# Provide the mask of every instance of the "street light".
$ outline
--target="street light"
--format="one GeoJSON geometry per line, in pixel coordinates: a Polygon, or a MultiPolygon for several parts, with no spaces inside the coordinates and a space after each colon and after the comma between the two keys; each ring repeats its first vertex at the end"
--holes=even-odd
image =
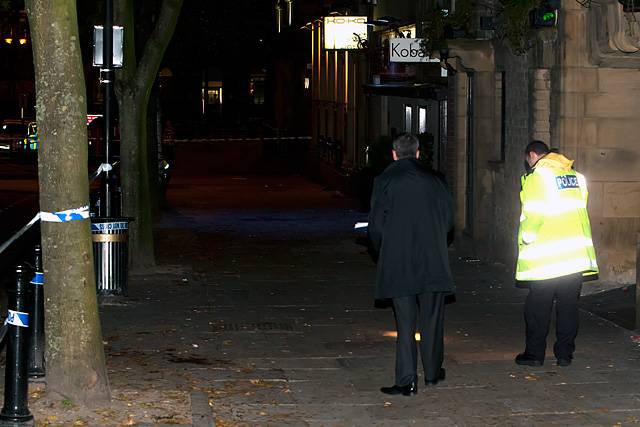
{"type": "Polygon", "coordinates": [[[21,45],[27,44],[28,39],[26,15],[24,11],[18,11],[18,17],[6,18],[3,24],[3,39],[5,43],[9,45],[13,44],[16,39],[16,35],[18,35],[17,41],[21,45]]]}
{"type": "Polygon", "coordinates": [[[26,29],[24,29],[18,41],[20,45],[24,45],[27,43],[28,37],[27,39],[26,29]]]}
{"type": "Polygon", "coordinates": [[[6,44],[11,45],[13,42],[13,34],[14,28],[13,30],[13,25],[9,23],[5,23],[4,25],[3,34],[3,38],[6,44]]]}
{"type": "Polygon", "coordinates": [[[276,24],[277,32],[280,33],[282,32],[283,14],[286,10],[287,19],[286,17],[287,26],[291,27],[293,19],[293,0],[282,0],[286,6],[282,6],[281,0],[276,0],[275,11],[276,9],[276,24]]]}
{"type": "Polygon", "coordinates": [[[276,22],[277,32],[281,34],[282,28],[282,16],[283,8],[281,5],[279,0],[278,0],[275,7],[276,13],[276,22]]]}

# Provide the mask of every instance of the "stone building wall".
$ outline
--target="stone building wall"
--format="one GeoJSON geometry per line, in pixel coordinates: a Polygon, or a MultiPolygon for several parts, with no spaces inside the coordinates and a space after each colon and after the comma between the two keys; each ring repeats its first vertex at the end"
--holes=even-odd
{"type": "MultiPolygon", "coordinates": [[[[635,282],[636,244],[637,234],[640,228],[640,134],[638,127],[640,120],[640,72],[637,65],[628,61],[635,56],[640,61],[640,53],[628,53],[617,58],[613,57],[606,66],[597,63],[590,40],[590,32],[597,30],[593,24],[597,11],[583,8],[571,2],[566,2],[563,15],[560,89],[559,140],[560,148],[576,160],[575,167],[587,176],[590,192],[589,207],[598,259],[601,270],[601,286],[606,287],[635,282]]],[[[616,19],[615,15],[610,15],[609,20],[616,19]]]]}
{"type": "MultiPolygon", "coordinates": [[[[524,173],[523,154],[524,149],[531,138],[531,132],[533,117],[531,113],[534,102],[531,92],[532,85],[531,78],[533,64],[532,55],[520,56],[513,56],[508,47],[498,45],[496,56],[496,72],[503,74],[502,90],[505,90],[504,143],[504,159],[494,163],[492,176],[493,186],[493,215],[491,247],[493,257],[502,261],[509,265],[514,265],[517,254],[517,244],[516,237],[520,211],[519,193],[520,189],[520,176],[524,173]]],[[[499,116],[496,120],[503,120],[499,116]]]]}
{"type": "Polygon", "coordinates": [[[457,58],[455,65],[458,72],[453,89],[454,113],[455,168],[453,172],[458,230],[469,230],[476,253],[514,265],[517,254],[516,237],[520,207],[519,194],[519,178],[523,172],[523,150],[531,139],[542,140],[574,160],[576,169],[586,175],[590,191],[589,208],[598,260],[601,268],[600,280],[585,287],[585,293],[635,283],[636,243],[640,225],[640,133],[637,129],[640,119],[640,27],[634,19],[640,20],[640,14],[624,14],[617,0],[603,0],[589,10],[576,2],[564,2],[557,29],[538,30],[536,44],[525,56],[514,56],[506,44],[496,40],[488,41],[451,42],[452,52],[457,58]],[[465,76],[471,72],[475,75],[473,127],[473,144],[467,142],[468,119],[466,98],[468,86],[465,76]],[[504,118],[501,107],[503,90],[505,94],[504,118]],[[473,169],[467,168],[470,158],[473,162],[473,169]],[[470,207],[474,210],[473,215],[467,216],[470,207]]]}

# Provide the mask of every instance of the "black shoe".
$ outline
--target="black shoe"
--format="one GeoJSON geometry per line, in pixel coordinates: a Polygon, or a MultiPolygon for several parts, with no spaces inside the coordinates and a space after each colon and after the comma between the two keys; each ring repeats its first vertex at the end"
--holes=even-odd
{"type": "Polygon", "coordinates": [[[425,378],[425,385],[428,386],[433,386],[437,384],[439,382],[444,380],[446,375],[446,371],[444,368],[440,368],[439,374],[437,378],[435,379],[429,379],[425,378]]]}
{"type": "Polygon", "coordinates": [[[417,394],[418,389],[415,381],[407,385],[403,386],[394,385],[390,387],[381,387],[380,390],[383,393],[391,395],[397,395],[401,394],[404,396],[410,396],[413,394],[417,394]]]}
{"type": "Polygon", "coordinates": [[[515,359],[515,363],[519,365],[536,366],[541,366],[543,365],[543,361],[535,359],[535,358],[531,356],[524,353],[522,353],[517,355],[515,359]]]}
{"type": "Polygon", "coordinates": [[[572,363],[572,359],[570,358],[558,358],[557,361],[557,366],[564,367],[568,366],[572,363]]]}

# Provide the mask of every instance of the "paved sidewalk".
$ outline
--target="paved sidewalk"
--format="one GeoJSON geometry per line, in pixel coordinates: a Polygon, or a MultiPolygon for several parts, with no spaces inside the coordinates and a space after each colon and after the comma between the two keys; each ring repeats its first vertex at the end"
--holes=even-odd
{"type": "Polygon", "coordinates": [[[630,341],[631,333],[583,311],[575,361],[570,367],[558,368],[551,354],[542,369],[515,366],[512,358],[523,348],[523,302],[527,291],[515,289],[507,267],[470,261],[451,253],[458,289],[456,303],[446,306],[446,381],[411,398],[383,396],[377,389],[393,382],[394,347],[392,310],[376,308],[372,297],[373,264],[349,228],[364,215],[354,210],[350,201],[298,178],[227,177],[211,181],[174,182],[170,195],[174,208],[158,226],[159,267],[132,279],[129,298],[103,305],[104,332],[113,387],[207,393],[217,426],[255,426],[544,425],[606,426],[640,424],[640,379],[638,346],[630,341]]]}

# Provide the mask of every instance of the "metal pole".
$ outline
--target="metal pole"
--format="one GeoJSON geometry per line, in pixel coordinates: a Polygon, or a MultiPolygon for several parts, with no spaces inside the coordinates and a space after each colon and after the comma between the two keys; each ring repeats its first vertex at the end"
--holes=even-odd
{"type": "Polygon", "coordinates": [[[44,349],[45,344],[44,327],[44,293],[43,289],[44,281],[44,275],[42,267],[42,254],[40,245],[35,246],[34,263],[35,273],[31,282],[32,288],[30,337],[31,341],[29,356],[29,364],[28,373],[30,378],[39,378],[45,376],[44,349]]]}
{"type": "MultiPolygon", "coordinates": [[[[110,145],[113,137],[112,128],[112,102],[114,73],[113,66],[113,0],[105,0],[105,21],[103,33],[103,67],[101,70],[101,80],[104,85],[104,114],[105,130],[104,134],[105,148],[105,163],[110,164],[110,145]]],[[[101,210],[104,217],[112,217],[111,178],[111,171],[104,171],[103,186],[101,205],[101,210]]]]}
{"type": "Polygon", "coordinates": [[[7,317],[8,331],[8,338],[6,358],[4,398],[4,405],[0,413],[0,425],[12,425],[29,422],[34,419],[28,408],[28,369],[27,358],[29,335],[28,327],[29,323],[29,316],[27,312],[28,296],[27,297],[28,284],[24,276],[25,271],[22,266],[17,266],[15,288],[9,291],[8,301],[9,313],[7,317]]]}

